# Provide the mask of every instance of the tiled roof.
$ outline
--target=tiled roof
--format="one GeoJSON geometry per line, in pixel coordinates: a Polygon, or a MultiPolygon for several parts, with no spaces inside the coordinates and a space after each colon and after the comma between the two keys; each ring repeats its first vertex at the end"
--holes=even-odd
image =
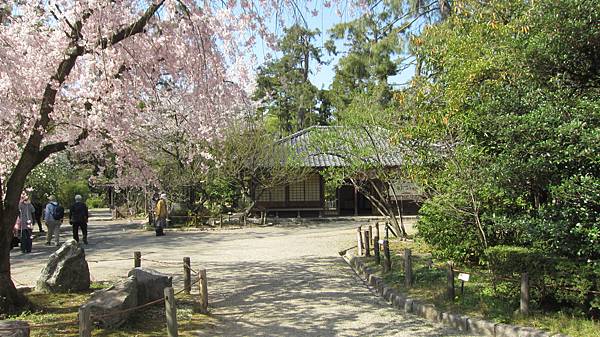
{"type": "Polygon", "coordinates": [[[312,126],[295,133],[278,141],[279,144],[287,146],[295,157],[301,162],[302,166],[320,168],[327,167],[346,166],[349,160],[362,160],[372,163],[379,163],[384,166],[400,166],[402,162],[400,146],[394,145],[390,142],[390,132],[380,127],[361,127],[355,128],[336,126],[312,126]]]}

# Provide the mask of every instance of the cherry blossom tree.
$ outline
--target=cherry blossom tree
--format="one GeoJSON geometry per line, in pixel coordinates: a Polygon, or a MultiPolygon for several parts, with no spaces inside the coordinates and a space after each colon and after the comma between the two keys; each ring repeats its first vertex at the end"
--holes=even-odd
{"type": "MultiPolygon", "coordinates": [[[[259,37],[269,42],[273,39],[268,27],[284,8],[300,10],[298,4],[290,0],[229,0],[221,1],[171,0],[81,0],[20,1],[0,0],[0,201],[0,313],[14,312],[27,301],[17,293],[11,277],[9,254],[12,228],[18,214],[18,201],[28,174],[38,165],[56,153],[66,150],[99,154],[108,150],[115,154],[121,176],[131,184],[138,179],[152,179],[153,174],[144,160],[143,144],[153,137],[176,131],[183,132],[192,139],[209,140],[219,136],[221,126],[245,105],[245,94],[252,87],[251,50],[259,37]]],[[[191,146],[190,156],[195,155],[191,146]]]]}

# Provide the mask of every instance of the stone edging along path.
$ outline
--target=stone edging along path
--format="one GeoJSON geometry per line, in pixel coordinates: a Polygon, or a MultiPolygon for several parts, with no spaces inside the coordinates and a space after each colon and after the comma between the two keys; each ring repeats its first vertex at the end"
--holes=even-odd
{"type": "Polygon", "coordinates": [[[563,334],[552,334],[544,331],[529,327],[525,327],[496,323],[480,319],[476,319],[463,315],[444,312],[438,309],[432,304],[428,304],[417,298],[409,298],[404,294],[398,292],[384,283],[382,278],[376,275],[371,268],[365,265],[361,258],[356,256],[353,252],[347,251],[342,256],[359,277],[363,278],[371,286],[375,289],[377,293],[396,308],[405,312],[414,314],[423,318],[450,326],[458,330],[472,334],[497,337],[569,337],[563,334]]]}

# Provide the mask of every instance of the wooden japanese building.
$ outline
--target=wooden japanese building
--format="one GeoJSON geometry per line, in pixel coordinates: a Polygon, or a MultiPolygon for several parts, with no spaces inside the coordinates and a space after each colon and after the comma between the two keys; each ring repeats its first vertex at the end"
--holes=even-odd
{"type": "MultiPolygon", "coordinates": [[[[322,175],[323,171],[330,167],[339,167],[347,164],[343,157],[331,151],[324,151],[317,145],[324,135],[334,132],[340,134],[340,127],[312,126],[280,140],[279,144],[288,148],[295,158],[305,168],[309,169],[309,173],[305,174],[296,181],[287,185],[274,187],[258,193],[255,206],[256,211],[266,212],[269,216],[292,217],[308,217],[346,215],[379,215],[377,209],[371,205],[371,202],[350,183],[344,184],[335,191],[326,196],[324,179],[322,175]]],[[[402,206],[402,214],[407,215],[414,215],[418,211],[420,196],[413,184],[405,182],[394,182],[395,190],[395,197],[402,206]]],[[[379,133],[376,137],[365,132],[352,131],[352,133],[344,132],[345,142],[358,144],[365,141],[376,142],[376,146],[385,149],[392,148],[388,140],[379,133]]],[[[401,158],[400,151],[387,151],[386,155],[379,158],[388,169],[392,170],[399,169],[401,165],[401,158]]],[[[342,149],[346,151],[352,149],[342,149]]]]}

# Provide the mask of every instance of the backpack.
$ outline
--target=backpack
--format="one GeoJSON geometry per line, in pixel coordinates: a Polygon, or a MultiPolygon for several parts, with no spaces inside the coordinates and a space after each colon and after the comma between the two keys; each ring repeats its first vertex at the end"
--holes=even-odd
{"type": "Polygon", "coordinates": [[[65,213],[64,207],[63,207],[60,205],[56,205],[53,210],[52,217],[56,220],[62,220],[64,217],[64,211],[65,213]]]}

